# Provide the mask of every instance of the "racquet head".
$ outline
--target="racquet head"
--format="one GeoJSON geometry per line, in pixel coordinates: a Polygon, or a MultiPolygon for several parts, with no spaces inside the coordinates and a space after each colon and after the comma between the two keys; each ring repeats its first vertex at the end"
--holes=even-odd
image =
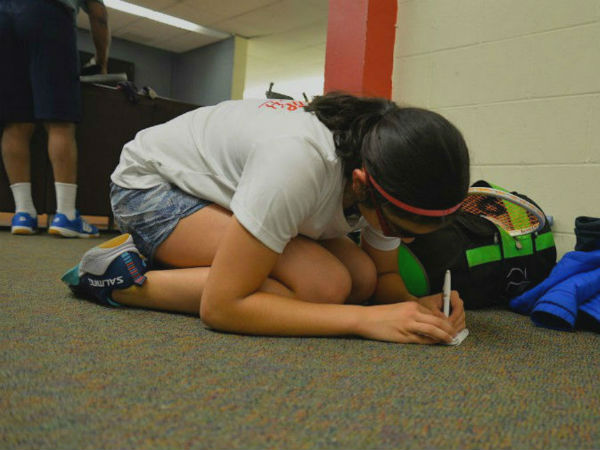
{"type": "Polygon", "coordinates": [[[520,236],[536,232],[545,225],[545,215],[539,208],[530,202],[518,196],[498,189],[483,187],[471,187],[461,207],[461,211],[466,213],[480,216],[492,222],[502,228],[511,236],[520,236]]]}

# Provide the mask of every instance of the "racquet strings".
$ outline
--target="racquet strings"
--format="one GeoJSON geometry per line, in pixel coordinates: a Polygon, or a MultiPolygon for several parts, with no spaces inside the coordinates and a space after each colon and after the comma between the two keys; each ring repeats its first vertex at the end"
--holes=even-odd
{"type": "Polygon", "coordinates": [[[517,231],[533,229],[537,228],[540,223],[539,219],[525,208],[508,200],[496,197],[474,193],[470,193],[464,201],[461,210],[467,213],[485,217],[491,220],[499,225],[507,231],[517,231]]]}

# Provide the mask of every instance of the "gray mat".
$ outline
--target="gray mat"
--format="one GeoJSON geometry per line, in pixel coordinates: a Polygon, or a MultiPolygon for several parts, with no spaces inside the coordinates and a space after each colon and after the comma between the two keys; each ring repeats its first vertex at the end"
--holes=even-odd
{"type": "Polygon", "coordinates": [[[75,263],[84,251],[102,240],[65,240],[44,235],[16,237],[1,229],[0,296],[0,448],[14,449],[179,448],[299,449],[508,448],[600,448],[600,335],[587,332],[565,333],[534,327],[528,318],[503,310],[468,312],[468,326],[472,335],[459,347],[399,345],[348,338],[281,338],[240,336],[209,331],[196,317],[130,309],[111,309],[74,299],[58,279],[63,272],[75,263]]]}

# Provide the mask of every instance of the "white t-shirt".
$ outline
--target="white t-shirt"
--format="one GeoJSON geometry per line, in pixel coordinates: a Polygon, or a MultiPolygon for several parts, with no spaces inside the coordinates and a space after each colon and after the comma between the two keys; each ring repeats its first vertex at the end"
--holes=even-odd
{"type": "MultiPolygon", "coordinates": [[[[128,189],[147,189],[165,182],[172,183],[188,194],[213,202],[233,212],[240,223],[253,235],[273,251],[281,253],[290,239],[300,234],[316,240],[340,237],[369,225],[363,218],[351,226],[345,218],[342,207],[344,183],[341,160],[336,156],[332,133],[312,114],[304,111],[302,102],[273,100],[245,100],[241,101],[227,101],[214,106],[200,108],[180,116],[166,123],[140,131],[133,140],[126,144],[121,154],[120,162],[110,178],[115,184],[128,189]]],[[[385,250],[399,246],[399,239],[386,238],[385,250]]]]}

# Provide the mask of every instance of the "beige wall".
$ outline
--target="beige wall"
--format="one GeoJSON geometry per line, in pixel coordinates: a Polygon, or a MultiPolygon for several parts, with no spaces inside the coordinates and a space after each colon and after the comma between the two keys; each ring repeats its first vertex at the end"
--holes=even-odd
{"type": "MultiPolygon", "coordinates": [[[[273,90],[293,97],[298,100],[303,100],[302,92],[306,94],[309,98],[323,93],[326,42],[327,14],[317,22],[288,31],[249,39],[248,47],[244,98],[263,98],[270,82],[274,82],[273,90]]],[[[322,3],[324,0],[314,0],[322,3]]]]}
{"type": "Polygon", "coordinates": [[[393,99],[400,103],[427,107],[445,115],[461,129],[470,147],[473,167],[472,180],[483,178],[510,189],[529,194],[555,221],[555,236],[560,255],[573,249],[575,242],[573,231],[575,217],[581,215],[600,217],[600,0],[399,0],[393,81],[393,99]]]}

